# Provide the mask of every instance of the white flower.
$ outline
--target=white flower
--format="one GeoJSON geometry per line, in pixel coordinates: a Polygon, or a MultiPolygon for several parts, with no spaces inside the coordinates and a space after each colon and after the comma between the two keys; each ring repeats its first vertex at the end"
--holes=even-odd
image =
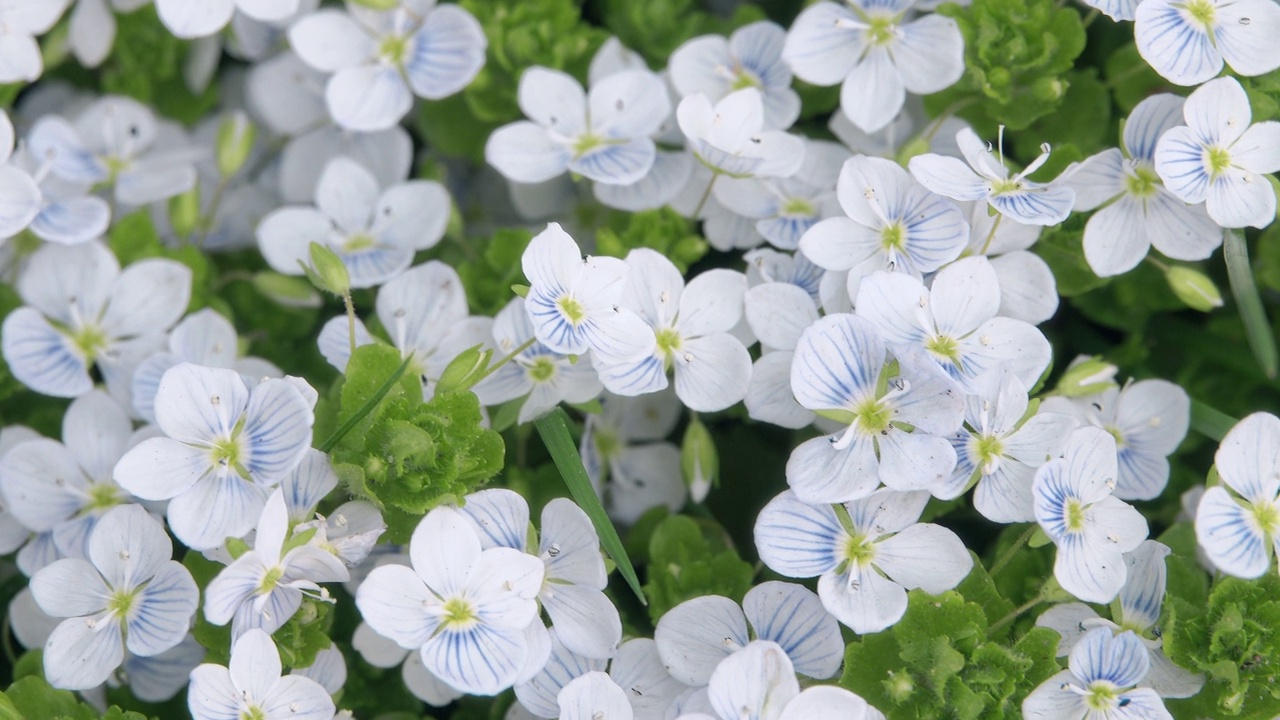
{"type": "Polygon", "coordinates": [[[0,111],[0,240],[13,237],[26,228],[41,214],[44,203],[42,190],[25,168],[14,165],[11,160],[22,159],[14,157],[15,142],[16,138],[14,128],[7,112],[0,111]]]}
{"type": "Polygon", "coordinates": [[[634,712],[628,700],[627,693],[606,673],[598,671],[591,671],[571,681],[562,688],[557,696],[560,720],[598,720],[602,718],[621,720],[633,720],[634,712]]]}
{"type": "Polygon", "coordinates": [[[1236,74],[1243,76],[1262,75],[1280,67],[1280,47],[1272,41],[1280,28],[1280,8],[1268,0],[1155,0],[1151,2],[1139,2],[1133,12],[1135,41],[1140,55],[1161,75],[1177,85],[1196,86],[1219,75],[1225,61],[1236,74]]]}
{"type": "Polygon", "coordinates": [[[117,204],[142,205],[169,198],[194,188],[197,177],[191,150],[167,145],[178,142],[177,134],[159,122],[150,108],[132,99],[118,96],[107,96],[96,101],[79,114],[73,124],[58,116],[46,116],[35,124],[28,136],[29,150],[40,163],[50,162],[53,175],[66,182],[91,186],[101,183],[112,185],[117,204]]]}
{"type": "Polygon", "coordinates": [[[738,89],[754,87],[761,91],[764,108],[764,125],[771,129],[786,129],[794,123],[800,113],[800,97],[791,87],[792,75],[790,68],[782,61],[782,53],[787,31],[773,22],[760,21],[740,27],[727,39],[718,35],[705,35],[686,41],[671,54],[668,63],[668,72],[673,85],[681,97],[699,93],[704,94],[713,102],[738,89]]]}
{"type": "Polygon", "coordinates": [[[0,83],[32,82],[38,79],[44,70],[41,50],[34,37],[48,32],[61,17],[70,0],[9,0],[0,6],[0,83]]]}
{"type": "Polygon", "coordinates": [[[972,568],[972,558],[962,542],[953,532],[937,525],[917,522],[929,497],[925,492],[897,492],[883,488],[862,499],[840,505],[807,505],[788,490],[775,498],[762,510],[754,526],[755,540],[762,562],[777,573],[788,577],[805,578],[819,576],[818,593],[828,611],[859,635],[885,630],[900,620],[907,608],[907,590],[918,588],[935,595],[957,586],[972,568]]]}
{"type": "Polygon", "coordinates": [[[656,506],[664,506],[674,513],[682,509],[690,493],[682,477],[680,448],[664,439],[672,433],[683,409],[672,390],[632,398],[605,394],[601,399],[603,413],[587,415],[580,444],[580,455],[593,486],[602,497],[608,514],[619,524],[633,525],[644,513],[656,506]]]}
{"type": "Polygon", "coordinates": [[[5,453],[0,461],[0,488],[7,508],[28,530],[40,533],[52,531],[55,546],[63,557],[86,558],[90,535],[99,519],[114,507],[133,501],[111,478],[113,468],[128,446],[133,425],[119,404],[100,391],[93,391],[74,400],[63,418],[62,443],[43,438],[20,443],[5,453]]]}
{"type": "Polygon", "coordinates": [[[869,320],[882,337],[902,355],[904,347],[921,350],[967,391],[974,393],[976,378],[1006,363],[1025,389],[1033,387],[1051,362],[1052,349],[1048,341],[1036,327],[1026,322],[997,316],[1000,303],[1000,289],[994,269],[986,257],[976,256],[955,261],[937,272],[929,289],[916,279],[905,274],[878,272],[864,279],[855,299],[856,314],[869,320]]]}
{"type": "Polygon", "coordinates": [[[837,185],[837,197],[846,217],[829,218],[814,225],[799,240],[800,251],[815,264],[830,271],[848,271],[849,296],[855,296],[861,279],[877,270],[904,273],[918,278],[957,258],[965,247],[969,237],[969,227],[959,209],[952,203],[929,192],[893,161],[856,155],[843,164],[837,185]]]}
{"type": "Polygon", "coordinates": [[[533,238],[522,256],[523,271],[530,284],[525,306],[533,325],[534,337],[554,352],[579,356],[591,349],[599,358],[621,362],[637,360],[651,354],[656,342],[652,328],[635,313],[619,308],[629,271],[628,265],[620,259],[605,257],[583,257],[577,243],[555,223],[549,223],[546,229],[533,238]]]}
{"type": "MultiPolygon", "coordinates": [[[[761,355],[752,367],[751,380],[744,402],[750,418],[797,430],[812,423],[815,416],[813,411],[800,405],[791,390],[791,370],[795,349],[804,330],[815,323],[820,316],[814,298],[798,284],[776,281],[762,283],[749,289],[744,298],[744,317],[761,345],[761,355]]],[[[797,262],[805,257],[797,253],[797,262]]]]}
{"type": "Polygon", "coordinates": [[[39,606],[50,615],[69,618],[55,629],[46,643],[44,654],[45,677],[56,687],[81,690],[99,686],[124,660],[124,648],[139,656],[153,656],[172,648],[185,637],[200,595],[190,573],[179,563],[171,560],[172,546],[161,525],[139,505],[129,505],[114,509],[101,518],[90,537],[87,559],[61,559],[40,570],[32,579],[32,592],[39,606]]]}
{"type": "Polygon", "coordinates": [[[1070,653],[1069,668],[1051,677],[1030,693],[1023,702],[1022,710],[1025,717],[1047,720],[1083,720],[1087,718],[1104,717],[1113,720],[1173,720],[1158,695],[1149,688],[1134,688],[1148,672],[1150,661],[1147,651],[1140,639],[1131,630],[1114,636],[1109,628],[1097,628],[1086,634],[1070,653]]]}
{"type": "MultiPolygon", "coordinates": [[[[1010,177],[1002,155],[998,160],[970,127],[956,133],[956,141],[966,161],[931,153],[913,157],[908,164],[911,172],[918,181],[933,192],[960,201],[985,201],[998,212],[1016,222],[1035,225],[1054,225],[1062,222],[1070,214],[1075,198],[1072,188],[1059,184],[1044,185],[1024,179],[1049,160],[1049,146],[1042,145],[1042,153],[1022,171],[1010,177]]],[[[1002,126],[999,147],[1002,154],[1002,126]]]]}
{"type": "Polygon", "coordinates": [[[234,643],[228,667],[204,663],[192,671],[187,703],[194,720],[241,720],[247,718],[266,720],[332,720],[336,708],[325,688],[309,678],[294,674],[283,676],[279,652],[270,636],[261,630],[254,629],[247,632],[234,643]]]}
{"type": "Polygon", "coordinates": [[[907,92],[922,95],[936,93],[956,83],[964,73],[964,39],[953,19],[933,14],[907,21],[914,0],[891,0],[887,2],[847,1],[844,5],[824,1],[807,8],[792,24],[782,56],[800,79],[823,87],[841,83],[841,109],[862,131],[873,132],[887,125],[902,109],[907,92]]]}
{"type": "Polygon", "coordinates": [[[998,315],[1039,325],[1054,316],[1059,304],[1056,280],[1048,264],[1038,255],[1027,250],[1039,239],[1042,228],[1038,226],[999,222],[1000,216],[991,217],[986,203],[965,202],[958,203],[966,214],[970,225],[970,240],[964,254],[985,255],[990,260],[998,278],[1001,300],[998,315]]]}
{"type": "Polygon", "coordinates": [[[837,621],[824,607],[820,598],[804,586],[771,580],[749,590],[741,605],[719,595],[697,597],[677,605],[660,618],[654,632],[654,640],[664,664],[673,677],[685,684],[696,687],[706,686],[720,661],[748,645],[752,639],[775,642],[784,650],[797,672],[815,679],[828,679],[837,673],[845,652],[837,621]]]}
{"type": "MultiPolygon", "coordinates": [[[[41,239],[50,242],[70,245],[86,242],[101,237],[110,225],[111,209],[105,200],[89,193],[92,189],[87,185],[63,181],[51,172],[53,163],[49,161],[42,163],[25,148],[13,156],[10,171],[20,170],[28,173],[38,188],[35,205],[37,213],[30,221],[29,230],[41,239]]],[[[15,223],[29,216],[32,206],[25,196],[24,182],[9,179],[7,186],[1,185],[6,193],[6,215],[15,223]]]]}
{"type": "Polygon", "coordinates": [[[3,354],[15,377],[37,392],[62,397],[78,397],[94,388],[90,372],[95,366],[105,380],[108,390],[118,399],[127,398],[132,374],[138,362],[164,343],[164,331],[180,318],[190,298],[192,273],[185,265],[167,259],[144,259],[133,263],[122,271],[112,252],[97,241],[73,246],[45,245],[35,252],[17,287],[27,305],[8,314],[3,325],[3,354]]]}
{"type": "Polygon", "coordinates": [[[344,503],[325,516],[318,516],[315,512],[317,506],[338,484],[338,478],[327,455],[309,448],[299,464],[279,485],[283,492],[290,522],[300,524],[294,529],[298,534],[313,527],[317,532],[308,543],[335,555],[348,567],[359,566],[371,553],[378,538],[387,529],[381,513],[372,503],[362,500],[354,500],[344,503]]]}
{"type": "MultiPolygon", "coordinates": [[[[1280,122],[1268,121],[1251,125],[1251,107],[1245,91],[1236,79],[1227,77],[1210,81],[1195,90],[1186,100],[1182,110],[1187,125],[1170,128],[1161,136],[1154,153],[1155,170],[1169,191],[1187,203],[1205,202],[1209,217],[1224,228],[1265,227],[1276,218],[1276,195],[1265,175],[1280,169],[1280,122]]],[[[1280,24],[1280,7],[1272,7],[1280,24]]]]}
{"type": "Polygon", "coordinates": [[[842,502],[868,496],[880,483],[898,490],[930,489],[946,480],[955,466],[955,452],[946,438],[959,429],[963,419],[963,399],[959,387],[927,359],[900,355],[897,376],[888,375],[886,346],[868,321],[852,315],[838,314],[824,317],[805,330],[799,339],[791,369],[791,387],[799,404],[837,422],[845,428],[834,435],[807,440],[793,450],[787,464],[787,482],[802,501],[817,503],[842,502]]]}
{"type": "Polygon", "coordinates": [[[1206,259],[1222,242],[1221,230],[1209,217],[1202,205],[1187,205],[1167,189],[1156,172],[1154,160],[1157,143],[1164,132],[1182,124],[1183,98],[1169,94],[1158,94],[1145,99],[1136,106],[1124,124],[1121,148],[1106,150],[1067,168],[1060,181],[1076,192],[1075,211],[1086,211],[1101,207],[1086,223],[1083,243],[1086,260],[1097,275],[1105,277],[1121,274],[1137,266],[1152,246],[1170,258],[1193,261],[1206,259]]]}
{"type": "Polygon", "coordinates": [[[451,209],[448,194],[438,182],[417,180],[396,184],[381,191],[374,175],[354,160],[341,156],[331,160],[325,167],[315,191],[315,207],[288,206],[277,210],[264,218],[257,228],[258,243],[266,260],[278,272],[294,275],[303,274],[299,261],[309,264],[309,244],[315,242],[334,251],[348,268],[352,287],[365,288],[381,284],[395,277],[408,268],[415,252],[433,247],[443,237],[451,209]]]}
{"type": "Polygon", "coordinates": [[[1174,664],[1162,650],[1163,642],[1156,627],[1159,621],[1167,583],[1166,557],[1170,552],[1169,548],[1155,541],[1146,540],[1136,549],[1124,555],[1127,568],[1127,578],[1118,598],[1118,611],[1113,609],[1112,620],[1103,619],[1090,607],[1081,603],[1068,603],[1054,606],[1039,616],[1035,624],[1053,629],[1061,635],[1057,653],[1059,657],[1067,655],[1086,634],[1096,627],[1106,627],[1117,633],[1127,629],[1135,631],[1150,655],[1150,669],[1137,685],[1154,689],[1161,697],[1172,698],[1191,697],[1200,691],[1205,681],[1204,676],[1192,673],[1174,664]]]}
{"type": "Polygon", "coordinates": [[[334,120],[345,129],[365,132],[386,129],[398,123],[410,110],[414,96],[437,101],[459,91],[474,79],[484,63],[487,40],[479,23],[469,12],[454,4],[435,6],[434,0],[403,0],[400,6],[384,13],[350,5],[348,13],[335,8],[318,11],[295,22],[288,32],[291,47],[308,65],[331,74],[325,89],[325,102],[334,120]]]}
{"type": "Polygon", "coordinates": [[[310,444],[314,417],[310,403],[290,380],[268,379],[250,389],[237,372],[182,363],[168,370],[161,379],[155,402],[156,423],[166,436],[147,439],[125,454],[113,471],[117,483],[137,496],[149,500],[170,500],[166,514],[174,534],[192,549],[203,550],[221,545],[227,537],[242,537],[254,527],[269,490],[300,463],[310,444]]]}
{"type": "MultiPolygon", "coordinates": [[[[537,556],[544,564],[543,581],[537,596],[556,630],[559,641],[570,651],[592,658],[609,658],[621,640],[622,626],[617,609],[603,592],[607,582],[607,573],[596,532],[587,515],[570,500],[559,498],[547,503],[542,512],[537,556]]],[[[468,495],[461,512],[475,523],[483,549],[502,547],[532,553],[525,543],[529,528],[529,508],[523,497],[509,489],[489,489],[468,495]]]]}
{"type": "Polygon", "coordinates": [[[379,634],[366,623],[362,621],[357,627],[352,638],[352,645],[366,662],[379,668],[401,667],[401,676],[408,690],[416,697],[434,707],[446,706],[463,695],[424,667],[421,653],[404,649],[394,641],[379,634]]]}
{"type": "Polygon", "coordinates": [[[717,175],[723,174],[735,177],[788,177],[798,170],[803,160],[804,144],[799,137],[777,130],[764,130],[764,111],[762,95],[755,87],[748,87],[731,93],[713,104],[703,92],[687,96],[677,106],[677,120],[695,155],[717,175]]]}
{"type": "Polygon", "coordinates": [[[239,637],[254,627],[271,633],[283,626],[299,608],[305,594],[327,600],[328,596],[317,584],[323,582],[344,582],[350,578],[346,568],[335,555],[312,544],[288,543],[290,525],[283,493],[278,488],[265,503],[258,523],[253,549],[244,553],[209,582],[205,592],[204,615],[213,625],[224,625],[234,618],[232,637],[239,637]]]}
{"type": "Polygon", "coordinates": [[[1215,456],[1215,466],[1224,485],[1207,488],[1200,502],[1195,519],[1197,539],[1212,563],[1228,575],[1245,578],[1258,578],[1270,570],[1272,554],[1280,554],[1280,420],[1268,413],[1255,413],[1240,421],[1224,438],[1215,456]]]}
{"type": "Polygon", "coordinates": [[[413,568],[391,565],[376,568],[360,586],[355,600],[365,620],[373,629],[408,649],[419,649],[425,667],[456,689],[472,694],[493,695],[515,683],[530,650],[524,629],[537,619],[536,595],[542,585],[544,564],[537,558],[507,547],[484,549],[471,521],[455,508],[441,507],[431,510],[415,530],[409,549],[413,568]]]}
{"type": "Polygon", "coordinates": [[[156,9],[162,22],[175,36],[186,39],[207,36],[216,33],[228,24],[237,10],[254,19],[264,21],[274,21],[286,19],[298,10],[299,0],[155,0],[156,9]]]}
{"type": "Polygon", "coordinates": [[[1114,599],[1124,585],[1127,573],[1123,553],[1136,549],[1148,535],[1147,521],[1137,510],[1112,495],[1118,474],[1115,439],[1104,430],[1093,426],[1075,429],[1068,440],[1064,457],[1051,460],[1037,470],[1033,486],[1035,517],[1042,530],[1058,547],[1053,573],[1064,590],[1087,602],[1107,603],[1114,599]]]}
{"type": "MultiPolygon", "coordinates": [[[[604,388],[589,357],[582,357],[573,362],[568,356],[554,352],[541,342],[535,342],[475,386],[474,391],[482,404],[491,406],[526,397],[519,411],[517,422],[524,423],[534,420],[563,402],[584,403],[596,398],[604,388]]],[[[496,357],[500,358],[514,351],[535,334],[524,299],[516,297],[493,319],[490,345],[496,346],[496,357]]]]}
{"type": "Polygon", "coordinates": [[[573,77],[560,71],[536,66],[524,70],[519,83],[518,98],[521,109],[530,120],[515,122],[493,131],[485,146],[485,159],[510,180],[521,183],[536,183],[549,180],[568,170],[596,182],[627,186],[646,176],[654,165],[655,145],[651,138],[672,111],[663,81],[655,74],[642,70],[614,73],[593,84],[588,95],[573,77]]]}
{"type": "Polygon", "coordinates": [[[741,319],[746,280],[743,274],[725,269],[714,269],[698,275],[687,284],[674,264],[662,254],[645,247],[629,251],[626,261],[629,271],[622,307],[633,311],[652,328],[656,339],[653,354],[632,362],[601,361],[597,364],[601,380],[610,391],[625,396],[634,396],[658,391],[667,387],[667,370],[674,369],[676,395],[689,408],[698,412],[711,412],[725,409],[744,399],[750,379],[751,360],[744,344],[730,333],[741,319]]]}
{"type": "Polygon", "coordinates": [[[1034,415],[1024,418],[1029,407],[1026,387],[1005,364],[975,381],[975,394],[966,396],[965,416],[967,427],[950,438],[957,455],[957,465],[948,483],[934,493],[943,500],[957,497],[975,483],[973,501],[975,509],[989,520],[1002,523],[1034,522],[1032,486],[1036,469],[1049,459],[1060,456],[1069,434],[1078,424],[1070,415],[1048,411],[1042,405],[1034,415]]]}
{"type": "Polygon", "coordinates": [[[834,189],[843,163],[851,156],[841,145],[828,141],[805,139],[804,162],[793,176],[785,178],[751,178],[737,179],[730,177],[720,179],[713,190],[714,197],[726,208],[739,215],[754,220],[756,231],[774,246],[786,250],[795,250],[804,233],[823,218],[839,216],[840,208],[834,189]]]}

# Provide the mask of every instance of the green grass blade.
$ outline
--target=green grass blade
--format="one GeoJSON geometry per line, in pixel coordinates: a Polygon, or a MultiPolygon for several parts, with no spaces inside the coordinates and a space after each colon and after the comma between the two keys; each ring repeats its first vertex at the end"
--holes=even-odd
{"type": "Polygon", "coordinates": [[[1225,230],[1224,235],[1224,255],[1232,291],[1245,327],[1247,340],[1260,366],[1268,378],[1276,378],[1279,364],[1276,342],[1266,315],[1255,281],[1244,237],[1239,231],[1225,230]]]}
{"type": "Polygon", "coordinates": [[[392,374],[377,390],[373,395],[318,448],[321,452],[328,453],[363,419],[372,411],[391,390],[404,374],[413,358],[411,353],[392,374]]]}
{"type": "Polygon", "coordinates": [[[1191,428],[1217,442],[1221,442],[1226,433],[1236,424],[1238,420],[1198,400],[1191,399],[1191,428]]]}
{"type": "Polygon", "coordinates": [[[535,421],[536,427],[575,500],[591,520],[600,538],[602,546],[617,566],[619,571],[641,602],[647,604],[637,576],[617,532],[602,506],[591,484],[569,429],[568,417],[562,408],[557,408],[535,421]]]}

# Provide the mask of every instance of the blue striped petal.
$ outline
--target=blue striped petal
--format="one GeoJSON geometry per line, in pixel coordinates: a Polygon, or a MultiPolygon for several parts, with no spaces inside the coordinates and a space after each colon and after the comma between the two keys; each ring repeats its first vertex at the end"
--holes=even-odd
{"type": "Polygon", "coordinates": [[[814,506],[803,503],[789,490],[775,498],[763,509],[757,519],[754,530],[755,541],[763,562],[776,572],[788,577],[805,578],[817,576],[834,569],[842,562],[838,554],[848,536],[830,506],[814,506]]]}
{"type": "Polygon", "coordinates": [[[1162,76],[1174,84],[1185,86],[1199,85],[1216,76],[1223,66],[1223,58],[1214,45],[1207,28],[1194,24],[1184,6],[1171,0],[1155,0],[1140,3],[1135,12],[1135,40],[1139,53],[1146,62],[1162,76]]]}
{"type": "Polygon", "coordinates": [[[1265,534],[1249,516],[1252,506],[1245,506],[1233,499],[1223,487],[1213,487],[1206,490],[1198,508],[1195,523],[1197,538],[1209,559],[1221,570],[1233,576],[1244,578],[1258,578],[1269,570],[1271,551],[1265,534]]]}
{"type": "Polygon", "coordinates": [[[653,141],[647,137],[628,138],[625,142],[609,141],[568,162],[568,168],[572,171],[597,182],[619,185],[629,185],[642,179],[651,169],[655,160],[656,149],[653,141]]]}
{"type": "Polygon", "coordinates": [[[153,656],[174,647],[185,637],[199,600],[199,591],[189,571],[177,562],[169,561],[156,573],[139,593],[126,620],[128,649],[134,654],[142,656],[153,656]]]}
{"type": "Polygon", "coordinates": [[[529,528],[529,507],[524,498],[514,491],[503,489],[487,489],[468,495],[460,511],[476,524],[482,548],[503,547],[524,551],[529,528]]]}
{"type": "Polygon", "coordinates": [[[587,658],[569,651],[557,638],[556,631],[553,627],[550,631],[552,642],[551,655],[541,671],[528,681],[515,685],[515,695],[521,705],[532,714],[545,718],[558,717],[559,713],[557,698],[560,690],[572,680],[593,671],[604,671],[608,664],[608,660],[587,658]]]}
{"type": "Polygon", "coordinates": [[[43,394],[59,397],[76,397],[90,391],[93,387],[86,359],[73,349],[71,341],[49,324],[39,312],[32,308],[24,307],[11,312],[3,323],[2,344],[4,357],[14,377],[32,389],[43,394]]]}
{"type": "Polygon", "coordinates": [[[311,428],[314,418],[310,405],[298,389],[287,381],[268,379],[252,389],[244,418],[244,426],[241,437],[247,457],[244,464],[254,479],[261,482],[281,479],[296,467],[310,446],[312,435],[311,428]]]}
{"type": "Polygon", "coordinates": [[[168,507],[168,518],[170,527],[176,537],[193,550],[207,550],[223,544],[227,537],[241,538],[254,528],[265,502],[266,490],[257,485],[245,481],[233,473],[224,476],[210,475],[197,482],[188,490],[170,500],[168,507]]]}
{"type": "Polygon", "coordinates": [[[1120,688],[1134,687],[1146,675],[1150,665],[1149,653],[1142,641],[1134,632],[1128,631],[1115,635],[1110,627],[1100,627],[1087,632],[1071,651],[1069,658],[1069,668],[1086,685],[1099,681],[1109,682],[1120,688]]]}
{"type": "Polygon", "coordinates": [[[473,80],[484,64],[487,39],[479,23],[470,13],[456,5],[440,5],[431,10],[421,28],[413,37],[411,53],[406,62],[404,69],[414,94],[426,99],[440,99],[458,92],[473,80]]]}
{"type": "Polygon", "coordinates": [[[1161,136],[1170,129],[1183,124],[1183,112],[1184,98],[1168,93],[1163,93],[1147,97],[1135,107],[1125,122],[1123,134],[1124,146],[1130,157],[1136,160],[1150,162],[1154,160],[1155,149],[1161,136]]]}
{"type": "Polygon", "coordinates": [[[706,685],[718,663],[750,642],[747,621],[742,609],[731,599],[717,595],[708,595],[683,602],[664,614],[655,628],[654,637],[658,652],[671,675],[687,685],[698,687],[706,685]]]}
{"type": "Polygon", "coordinates": [[[51,634],[44,647],[44,668],[46,678],[53,687],[74,690],[86,690],[101,685],[124,660],[124,647],[119,620],[100,615],[92,618],[77,617],[63,621],[51,634]],[[98,623],[110,623],[109,627],[97,627],[98,623]]]}
{"type": "Polygon", "coordinates": [[[760,584],[747,593],[743,601],[743,610],[758,639],[776,642],[784,649],[797,672],[815,679],[825,679],[834,676],[843,660],[844,648],[837,621],[825,608],[817,595],[800,585],[775,581],[760,584]]]}
{"type": "Polygon", "coordinates": [[[1167,572],[1165,559],[1171,552],[1170,548],[1153,540],[1146,540],[1135,550],[1124,555],[1127,569],[1126,582],[1119,596],[1123,615],[1122,619],[1126,627],[1144,629],[1153,627],[1159,620],[1167,582],[1167,572]]]}
{"type": "Polygon", "coordinates": [[[1004,192],[989,196],[988,201],[1001,213],[1020,223],[1031,225],[1053,225],[1063,222],[1072,211],[1075,201],[1074,191],[1065,186],[1033,186],[1029,183],[1023,183],[1029,186],[1022,190],[1004,192]]]}
{"type": "Polygon", "coordinates": [[[421,649],[422,660],[425,667],[450,685],[468,694],[492,696],[512,686],[521,668],[527,649],[523,631],[518,629],[498,628],[480,623],[466,630],[446,629],[429,640],[421,649]]]}
{"type": "Polygon", "coordinates": [[[797,344],[793,361],[791,379],[792,389],[798,402],[809,409],[847,409],[874,391],[886,354],[884,344],[869,321],[847,314],[837,314],[824,317],[805,330],[797,344]]]}

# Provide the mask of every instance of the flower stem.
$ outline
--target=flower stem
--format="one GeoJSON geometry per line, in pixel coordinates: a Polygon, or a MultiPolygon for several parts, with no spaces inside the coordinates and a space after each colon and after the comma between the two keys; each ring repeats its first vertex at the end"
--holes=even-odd
{"type": "Polygon", "coordinates": [[[989,626],[988,630],[988,634],[1005,625],[1011,623],[1023,614],[1045,601],[1047,597],[1043,592],[1038,594],[1030,600],[1012,611],[995,623],[989,626]]]}
{"type": "Polygon", "coordinates": [[[535,337],[531,337],[523,343],[490,367],[477,379],[475,384],[477,384],[493,374],[497,370],[531,347],[537,341],[535,337]]]}
{"type": "Polygon", "coordinates": [[[1033,523],[1026,531],[1022,533],[1004,553],[1000,555],[992,566],[988,573],[992,577],[998,574],[1027,543],[1033,535],[1039,526],[1033,523]]]}
{"type": "Polygon", "coordinates": [[[215,222],[215,218],[228,186],[228,178],[223,177],[219,179],[207,211],[202,215],[198,222],[199,232],[194,245],[198,248],[202,248],[215,222]]]}
{"type": "Polygon", "coordinates": [[[1231,289],[1246,331],[1246,339],[1266,377],[1274,379],[1280,366],[1275,339],[1255,281],[1246,243],[1242,233],[1229,229],[1224,231],[1223,255],[1226,262],[1231,289]]]}
{"type": "Polygon", "coordinates": [[[342,294],[348,320],[349,340],[351,356],[355,354],[357,345],[355,336],[356,334],[355,327],[356,319],[355,310],[350,290],[348,289],[342,294]]]}
{"type": "Polygon", "coordinates": [[[708,201],[715,183],[720,176],[720,173],[713,173],[712,179],[708,184],[692,214],[692,220],[697,221],[703,209],[708,201]]]}
{"type": "Polygon", "coordinates": [[[1003,214],[997,214],[995,219],[979,254],[985,256],[987,253],[993,241],[997,231],[1004,216],[1003,214]]]}

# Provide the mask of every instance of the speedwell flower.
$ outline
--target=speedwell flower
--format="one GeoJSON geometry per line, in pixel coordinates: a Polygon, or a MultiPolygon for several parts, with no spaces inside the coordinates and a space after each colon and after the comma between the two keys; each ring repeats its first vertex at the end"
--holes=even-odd
{"type": "Polygon", "coordinates": [[[1213,564],[1229,575],[1245,578],[1259,578],[1271,568],[1273,554],[1280,554],[1280,420],[1268,413],[1255,413],[1242,420],[1226,434],[1215,456],[1215,466],[1224,485],[1207,488],[1196,512],[1195,525],[1198,541],[1213,564]]]}

